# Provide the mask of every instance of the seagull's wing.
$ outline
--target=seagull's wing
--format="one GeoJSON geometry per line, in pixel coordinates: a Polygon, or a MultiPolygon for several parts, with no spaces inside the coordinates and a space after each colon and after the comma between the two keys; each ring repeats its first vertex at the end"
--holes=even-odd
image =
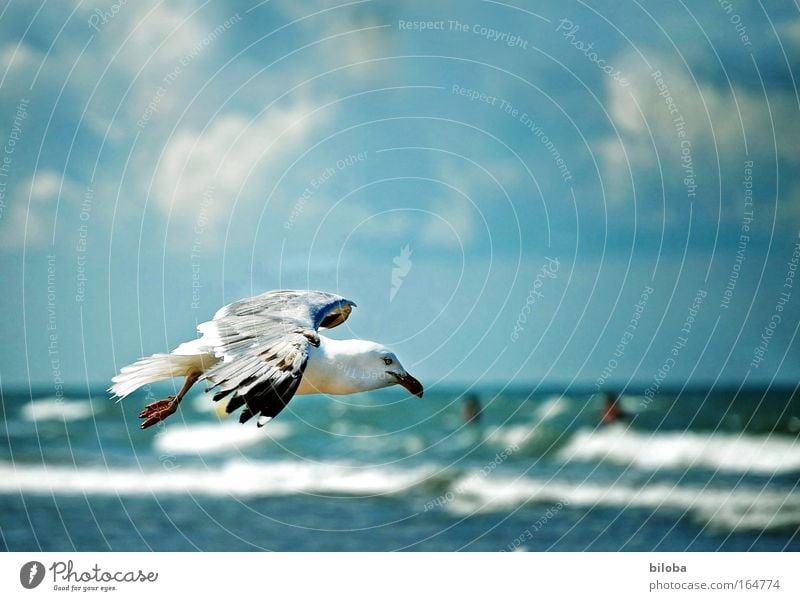
{"type": "Polygon", "coordinates": [[[282,410],[295,394],[308,360],[310,347],[319,345],[318,329],[335,327],[347,319],[355,303],[337,295],[315,291],[278,290],[236,302],[219,309],[213,320],[199,325],[198,329],[222,361],[203,374],[202,378],[212,382],[211,388],[219,388],[214,397],[215,402],[232,394],[225,409],[229,413],[246,404],[239,420],[243,423],[260,412],[259,427],[282,410]]]}

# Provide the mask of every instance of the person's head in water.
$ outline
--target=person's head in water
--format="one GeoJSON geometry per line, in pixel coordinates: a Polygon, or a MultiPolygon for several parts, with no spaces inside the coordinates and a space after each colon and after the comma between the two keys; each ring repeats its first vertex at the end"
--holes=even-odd
{"type": "Polygon", "coordinates": [[[462,414],[463,418],[466,423],[476,423],[480,422],[481,406],[478,396],[474,394],[470,394],[466,396],[465,395],[462,407],[462,414]]]}
{"type": "Polygon", "coordinates": [[[610,424],[626,417],[619,405],[619,395],[614,392],[607,392],[604,397],[603,414],[601,420],[603,424],[610,424]]]}

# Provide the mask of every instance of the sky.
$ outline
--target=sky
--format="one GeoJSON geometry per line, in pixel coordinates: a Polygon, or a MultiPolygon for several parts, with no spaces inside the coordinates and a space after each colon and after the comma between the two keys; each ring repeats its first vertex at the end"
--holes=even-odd
{"type": "Polygon", "coordinates": [[[653,393],[666,386],[795,384],[799,374],[800,276],[795,277],[800,251],[800,97],[796,85],[800,47],[800,14],[793,3],[714,2],[702,3],[467,2],[288,2],[122,2],[8,2],[0,14],[0,332],[0,383],[5,387],[104,386],[122,365],[188,341],[222,304],[278,287],[337,291],[359,306],[331,337],[376,339],[395,350],[407,369],[426,384],[544,386],[645,387],[653,393]]]}

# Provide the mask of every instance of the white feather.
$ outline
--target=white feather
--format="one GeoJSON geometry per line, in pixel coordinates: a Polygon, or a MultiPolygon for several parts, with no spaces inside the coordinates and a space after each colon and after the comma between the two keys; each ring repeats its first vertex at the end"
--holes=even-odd
{"type": "Polygon", "coordinates": [[[139,388],[147,384],[171,378],[184,376],[194,369],[205,371],[215,364],[218,360],[201,338],[182,344],[170,354],[161,353],[143,358],[121,369],[119,374],[112,378],[113,385],[109,388],[109,392],[121,399],[127,396],[139,388]]]}

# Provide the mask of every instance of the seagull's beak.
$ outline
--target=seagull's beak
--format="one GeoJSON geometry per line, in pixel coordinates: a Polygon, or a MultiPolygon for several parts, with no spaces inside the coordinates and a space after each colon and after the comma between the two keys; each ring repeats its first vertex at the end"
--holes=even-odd
{"type": "Polygon", "coordinates": [[[397,372],[389,371],[388,373],[394,377],[397,384],[401,385],[413,395],[421,398],[424,392],[423,385],[415,378],[406,372],[397,372]]]}

